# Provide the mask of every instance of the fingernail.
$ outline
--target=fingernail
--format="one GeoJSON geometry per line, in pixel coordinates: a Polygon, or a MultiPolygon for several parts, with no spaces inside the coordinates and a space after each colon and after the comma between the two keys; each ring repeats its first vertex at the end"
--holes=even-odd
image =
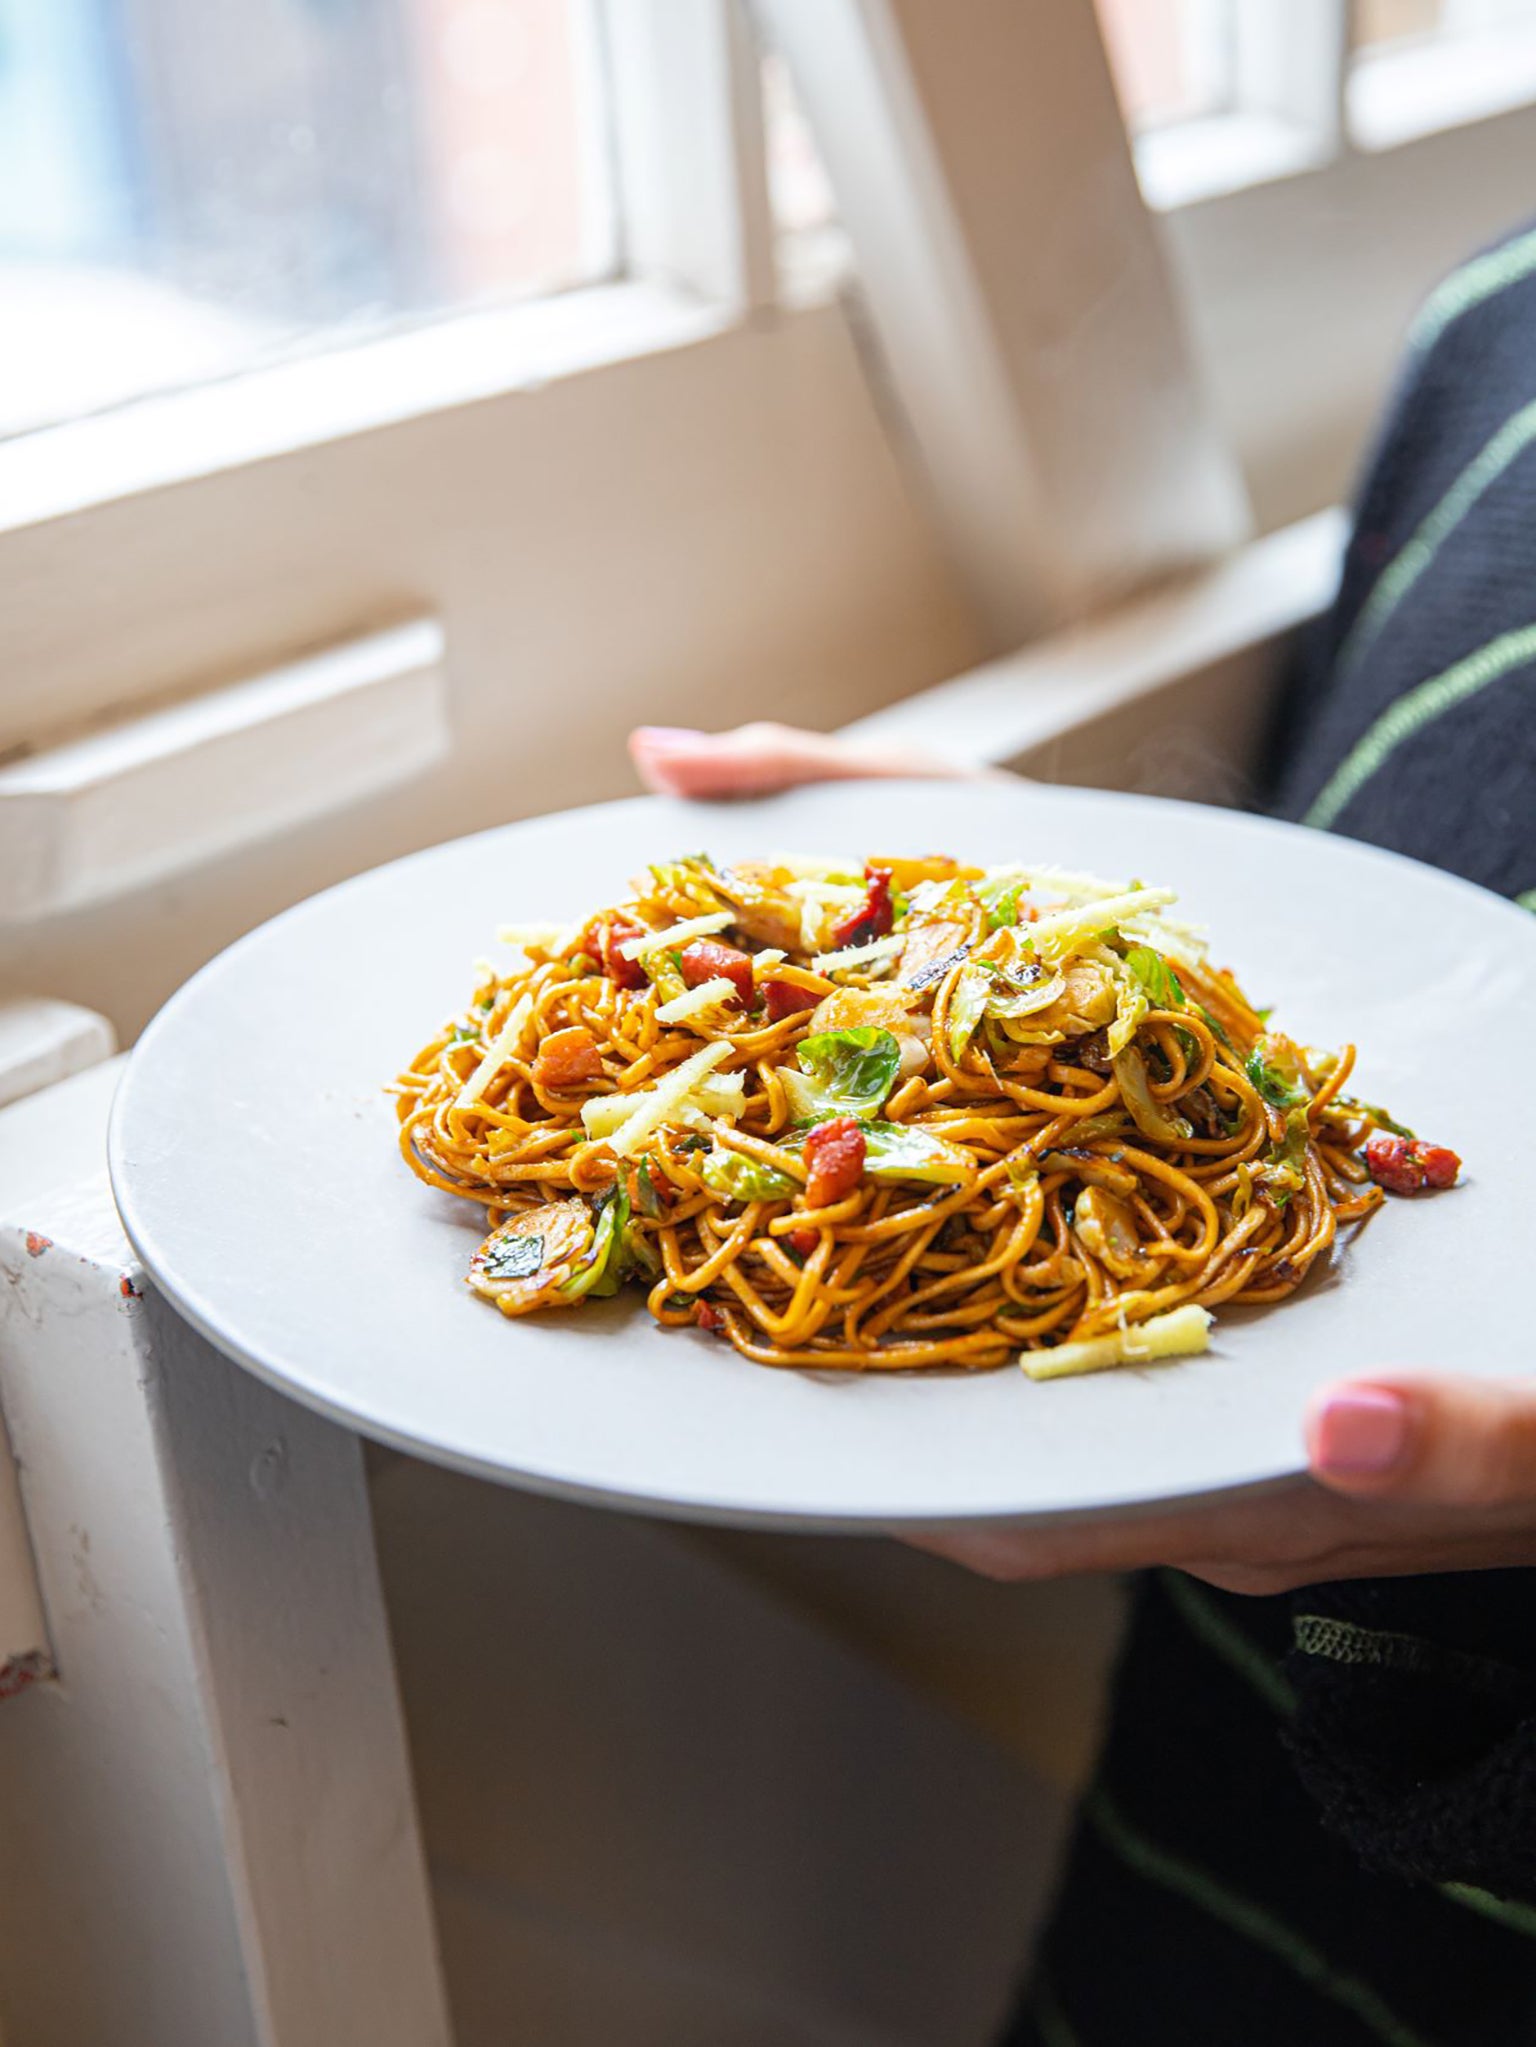
{"type": "Polygon", "coordinates": [[[1396,1393],[1378,1389],[1362,1388],[1330,1395],[1316,1416],[1312,1457],[1319,1469],[1344,1474],[1373,1474],[1386,1472],[1400,1460],[1408,1444],[1409,1414],[1406,1402],[1396,1393]]]}

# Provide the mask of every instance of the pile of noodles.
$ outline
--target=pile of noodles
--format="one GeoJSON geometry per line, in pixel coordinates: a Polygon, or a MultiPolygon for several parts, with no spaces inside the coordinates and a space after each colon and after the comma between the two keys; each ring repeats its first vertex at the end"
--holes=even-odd
{"type": "Polygon", "coordinates": [[[858,1370],[997,1367],[1017,1352],[1039,1375],[1203,1347],[1204,1313],[1227,1301],[1277,1302],[1293,1292],[1337,1235],[1381,1202],[1359,1148],[1390,1117],[1344,1096],[1355,1051],[1322,1056],[1271,1032],[1230,974],[1209,964],[1200,938],[1168,917],[1169,892],[1042,869],[964,869],[951,860],[763,863],[718,870],[703,855],[659,868],[575,932],[520,931],[513,970],[482,969],[470,1006],[422,1047],[397,1084],[403,1157],[424,1182],[484,1205],[492,1229],[469,1282],[510,1314],[573,1305],[624,1280],[645,1287],[650,1312],[664,1327],[706,1326],[761,1364],[858,1370]],[[644,957],[639,987],[614,937],[699,924],[752,961],[751,1000],[679,994],[683,944],[644,957]],[[809,1207],[807,1127],[843,1111],[863,1080],[854,1112],[896,1169],[864,1172],[841,1199],[809,1207]],[[540,1048],[573,1029],[591,1034],[598,1071],[564,1088],[540,1076],[540,1048]],[[878,1070],[894,1039],[899,1057],[887,1094],[870,1106],[864,1046],[878,1070]],[[704,1053],[708,1072],[669,1107],[663,1083],[704,1053]],[[872,875],[884,875],[890,910],[858,924],[872,875]],[[771,1020],[768,983],[803,1006],[771,1020]],[[625,1095],[667,1110],[625,1122],[625,1095]]]}

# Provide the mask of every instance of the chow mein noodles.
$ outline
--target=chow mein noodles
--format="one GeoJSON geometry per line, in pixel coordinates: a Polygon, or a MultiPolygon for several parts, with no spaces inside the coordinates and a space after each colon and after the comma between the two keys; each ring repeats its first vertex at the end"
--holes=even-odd
{"type": "Polygon", "coordinates": [[[1015,1355],[1038,1378],[1196,1351],[1222,1302],[1275,1303],[1293,1292],[1337,1236],[1395,1193],[1450,1185],[1460,1162],[1346,1091],[1356,1053],[1319,1053],[1272,1029],[1192,928],[1171,915],[1172,890],[1037,867],[976,868],[946,857],[715,863],[697,854],[660,865],[578,928],[510,927],[499,935],[519,951],[507,972],[482,965],[469,1007],[426,1043],[397,1084],[402,1155],[422,1181],[485,1207],[491,1231],[473,1257],[467,1283],[509,1316],[573,1306],[636,1281],[660,1325],[705,1328],[762,1364],[856,1371],[996,1367],[1015,1355]]]}

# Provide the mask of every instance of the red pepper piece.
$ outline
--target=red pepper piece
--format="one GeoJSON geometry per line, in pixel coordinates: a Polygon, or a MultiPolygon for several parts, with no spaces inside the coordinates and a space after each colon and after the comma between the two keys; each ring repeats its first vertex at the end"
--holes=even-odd
{"type": "Polygon", "coordinates": [[[866,892],[864,902],[832,928],[832,937],[837,948],[867,943],[890,933],[895,919],[891,895],[891,875],[886,869],[866,869],[866,892]]]}
{"type": "Polygon", "coordinates": [[[750,1007],[753,997],[753,970],[751,957],[735,948],[707,940],[695,940],[682,949],[679,957],[683,979],[688,987],[693,988],[713,979],[724,978],[732,983],[737,999],[743,1007],[750,1007]]]}
{"type": "Polygon", "coordinates": [[[842,1116],[817,1126],[808,1133],[805,1142],[805,1158],[809,1169],[806,1196],[807,1207],[829,1206],[843,1199],[858,1185],[865,1164],[866,1142],[862,1124],[854,1117],[842,1116]]]}
{"type": "Polygon", "coordinates": [[[597,1042],[590,1031],[579,1025],[553,1033],[543,1041],[531,1069],[535,1085],[556,1092],[567,1091],[585,1082],[603,1077],[603,1067],[597,1042]]]}
{"type": "Polygon", "coordinates": [[[643,936],[641,927],[625,918],[611,917],[604,920],[601,928],[600,947],[603,970],[621,988],[631,991],[647,985],[647,977],[639,960],[627,958],[621,949],[623,944],[643,936]]]}
{"type": "Polygon", "coordinates": [[[1455,1184],[1461,1168],[1460,1156],[1449,1148],[1430,1144],[1420,1144],[1419,1149],[1425,1184],[1429,1189],[1442,1190],[1455,1184]]]}
{"type": "Polygon", "coordinates": [[[790,982],[777,979],[765,979],[762,986],[768,1020],[775,1023],[790,1015],[814,1008],[821,999],[820,995],[790,982]]]}
{"type": "Polygon", "coordinates": [[[708,1301],[699,1301],[694,1308],[694,1318],[697,1326],[710,1334],[721,1335],[726,1329],[726,1319],[723,1313],[708,1301]]]}
{"type": "Polygon", "coordinates": [[[1461,1166],[1460,1156],[1448,1148],[1383,1132],[1375,1132],[1365,1145],[1365,1159],[1372,1179],[1389,1192],[1407,1195],[1428,1189],[1439,1190],[1455,1185],[1461,1166]]]}
{"type": "Polygon", "coordinates": [[[787,1233],[785,1241],[802,1259],[807,1258],[813,1254],[820,1241],[821,1234],[818,1230],[810,1228],[800,1228],[787,1233]]]}

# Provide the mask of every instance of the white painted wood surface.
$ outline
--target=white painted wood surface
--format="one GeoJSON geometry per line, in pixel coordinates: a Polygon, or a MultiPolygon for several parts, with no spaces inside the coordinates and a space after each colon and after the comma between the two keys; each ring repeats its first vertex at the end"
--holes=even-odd
{"type": "Polygon", "coordinates": [[[763,145],[760,80],[737,0],[602,0],[601,17],[606,54],[605,85],[612,94],[612,144],[623,203],[623,258],[630,277],[671,285],[736,316],[771,305],[774,291],[772,236],[763,145]]]}
{"type": "Polygon", "coordinates": [[[904,432],[916,448],[947,546],[1001,651],[1161,573],[1207,559],[1246,536],[1248,507],[1236,466],[1217,434],[1186,339],[1159,232],[1142,199],[1093,9],[1077,0],[970,0],[940,8],[928,0],[754,0],[766,36],[787,58],[853,245],[860,285],[904,432]]]}
{"type": "Polygon", "coordinates": [[[11,2047],[448,2047],[449,2036],[374,1555],[359,1444],[224,1364],[145,1293],[102,1179],[52,1195],[0,1230],[0,1397],[15,1446],[60,1681],[24,1692],[0,1721],[0,1806],[8,1852],[0,1865],[0,2006],[11,2047]]]}
{"type": "Polygon", "coordinates": [[[1347,523],[1343,513],[1331,509],[1234,552],[1221,562],[1009,656],[892,705],[844,728],[844,737],[920,749],[967,767],[1013,766],[1043,778],[1218,801],[1233,801],[1245,788],[1281,654],[1291,636],[1326,610],[1336,590],[1347,523]]]}
{"type": "Polygon", "coordinates": [[[0,998],[0,1109],[110,1057],[116,1048],[115,1034],[107,1018],[78,1004],[40,997],[0,998]]]}
{"type": "Polygon", "coordinates": [[[107,901],[425,774],[448,753],[450,741],[443,635],[435,621],[419,620],[351,640],[237,683],[37,748],[0,770],[0,919],[24,920],[107,901]]]}
{"type": "Polygon", "coordinates": [[[20,1495],[18,1475],[7,1432],[0,1421],[0,1703],[14,1697],[30,1685],[50,1679],[55,1671],[31,1545],[20,1495]]]}

